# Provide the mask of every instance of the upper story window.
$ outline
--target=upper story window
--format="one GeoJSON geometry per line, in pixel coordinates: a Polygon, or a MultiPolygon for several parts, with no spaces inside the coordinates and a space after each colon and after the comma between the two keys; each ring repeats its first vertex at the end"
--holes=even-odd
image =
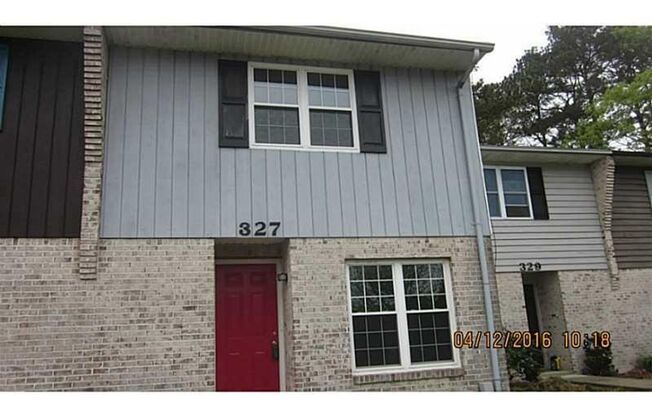
{"type": "Polygon", "coordinates": [[[484,169],[484,176],[490,215],[493,218],[524,218],[528,219],[532,218],[532,214],[528,181],[526,168],[516,167],[489,167],[484,169]]]}
{"type": "Polygon", "coordinates": [[[317,149],[322,150],[359,151],[359,145],[353,72],[349,70],[326,68],[303,67],[249,62],[249,112],[250,144],[251,148],[292,148],[310,150],[317,149]]]}
{"type": "Polygon", "coordinates": [[[354,370],[358,373],[392,372],[426,368],[453,367],[458,365],[458,358],[451,341],[454,328],[454,313],[452,309],[451,281],[447,262],[432,260],[412,260],[403,262],[384,261],[353,263],[348,265],[348,276],[350,296],[354,370]]]}

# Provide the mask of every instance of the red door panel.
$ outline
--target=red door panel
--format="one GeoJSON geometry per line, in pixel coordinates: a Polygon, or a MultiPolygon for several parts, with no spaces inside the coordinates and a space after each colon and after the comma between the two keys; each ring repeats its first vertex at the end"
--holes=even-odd
{"type": "Polygon", "coordinates": [[[276,285],[276,266],[272,264],[251,264],[247,265],[217,265],[216,273],[216,389],[220,391],[279,391],[279,364],[278,357],[274,357],[272,343],[278,343],[278,331],[276,285]]]}

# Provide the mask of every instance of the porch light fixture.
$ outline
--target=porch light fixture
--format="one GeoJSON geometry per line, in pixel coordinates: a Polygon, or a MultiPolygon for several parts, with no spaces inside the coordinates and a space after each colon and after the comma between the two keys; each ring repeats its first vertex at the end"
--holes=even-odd
{"type": "Polygon", "coordinates": [[[286,273],[281,273],[277,274],[277,281],[282,282],[287,282],[288,280],[288,274],[286,273]]]}

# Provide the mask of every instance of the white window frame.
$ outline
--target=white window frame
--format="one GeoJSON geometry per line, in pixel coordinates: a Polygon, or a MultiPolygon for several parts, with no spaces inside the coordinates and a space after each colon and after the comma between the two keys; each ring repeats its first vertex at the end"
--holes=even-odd
{"type": "Polygon", "coordinates": [[[249,140],[250,148],[259,149],[286,149],[309,151],[328,151],[354,153],[360,153],[356,100],[353,70],[348,69],[324,67],[304,66],[259,62],[248,62],[248,112],[249,140]],[[297,72],[297,105],[281,104],[258,104],[275,107],[299,108],[299,129],[300,145],[290,144],[256,143],[255,138],[255,125],[254,110],[255,106],[254,83],[254,68],[261,69],[272,69],[292,71],[297,72]],[[307,72],[314,72],[341,75],[347,75],[349,86],[353,147],[327,146],[319,146],[311,145],[310,128],[310,109],[341,111],[349,111],[341,107],[309,106],[307,72]]]}
{"type": "Polygon", "coordinates": [[[652,204],[652,170],[647,170],[643,172],[645,173],[644,174],[647,186],[648,196],[650,200],[651,206],[652,204]]]}
{"type": "MultiPolygon", "coordinates": [[[[484,169],[492,169],[496,171],[496,178],[498,190],[499,200],[501,211],[501,216],[491,216],[488,200],[487,198],[487,209],[491,219],[520,220],[533,220],[533,210],[529,185],[529,182],[527,174],[527,168],[518,166],[483,166],[483,182],[484,180],[484,169]],[[507,214],[504,196],[501,170],[519,170],[523,171],[526,188],[526,194],[528,203],[529,213],[529,217],[508,217],[507,214]]],[[[486,197],[486,185],[485,183],[485,199],[486,197]]]]}
{"type": "MultiPolygon", "coordinates": [[[[429,259],[390,259],[356,260],[346,262],[347,302],[347,308],[349,320],[351,363],[354,375],[390,374],[435,369],[456,369],[461,368],[460,355],[459,350],[453,344],[454,334],[457,330],[456,318],[449,259],[427,258],[429,259]],[[352,302],[349,266],[364,266],[391,265],[395,300],[395,313],[397,317],[397,326],[399,338],[399,347],[400,365],[356,367],[353,322],[352,302]],[[411,364],[409,334],[407,320],[408,313],[432,312],[448,311],[449,319],[452,353],[453,359],[449,361],[431,362],[411,364]],[[437,309],[421,311],[407,311],[405,301],[402,265],[434,264],[442,264],[443,268],[447,309],[437,309]]],[[[363,315],[385,315],[389,312],[370,312],[363,315]]]]}

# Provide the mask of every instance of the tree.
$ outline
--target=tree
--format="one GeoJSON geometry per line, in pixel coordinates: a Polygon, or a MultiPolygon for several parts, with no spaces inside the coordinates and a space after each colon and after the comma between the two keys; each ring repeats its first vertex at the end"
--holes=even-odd
{"type": "Polygon", "coordinates": [[[603,95],[590,109],[586,118],[581,120],[578,130],[579,141],[583,145],[589,147],[606,147],[610,144],[618,144],[634,150],[641,150],[652,152],[652,68],[635,76],[631,82],[622,82],[606,90],[603,95]]]}
{"type": "Polygon", "coordinates": [[[588,128],[587,120],[597,117],[592,113],[596,101],[600,99],[605,91],[616,84],[630,81],[642,71],[652,66],[652,27],[564,27],[550,26],[547,32],[548,43],[544,48],[527,50],[516,64],[512,73],[499,83],[487,84],[481,80],[475,86],[476,111],[481,142],[495,144],[524,144],[557,147],[606,146],[604,141],[589,140],[586,131],[579,137],[579,124],[584,129],[588,128]]]}

